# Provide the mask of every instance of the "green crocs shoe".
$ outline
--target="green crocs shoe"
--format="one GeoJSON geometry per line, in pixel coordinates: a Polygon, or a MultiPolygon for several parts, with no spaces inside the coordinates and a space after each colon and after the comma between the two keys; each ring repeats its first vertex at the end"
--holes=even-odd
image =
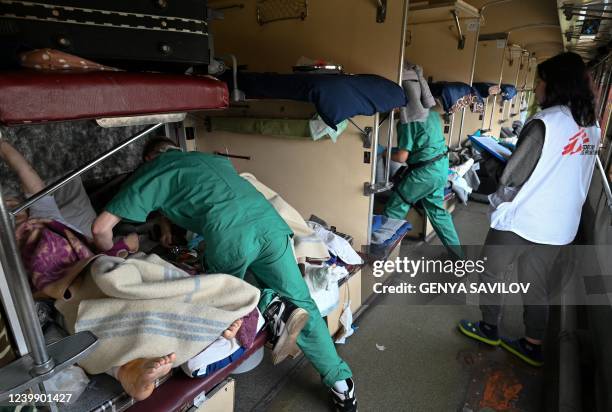
{"type": "Polygon", "coordinates": [[[541,349],[537,349],[523,338],[514,340],[503,338],[501,340],[501,347],[530,365],[536,367],[543,367],[544,361],[541,349]]]}
{"type": "Polygon", "coordinates": [[[458,325],[458,329],[464,334],[469,337],[492,346],[499,346],[501,342],[500,338],[497,336],[494,338],[489,337],[484,333],[480,327],[480,322],[471,322],[467,320],[461,320],[458,325]]]}

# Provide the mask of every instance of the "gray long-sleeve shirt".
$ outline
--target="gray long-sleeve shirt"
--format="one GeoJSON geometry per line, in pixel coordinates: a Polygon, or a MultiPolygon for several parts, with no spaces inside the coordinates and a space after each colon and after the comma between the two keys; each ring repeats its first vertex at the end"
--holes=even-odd
{"type": "Polygon", "coordinates": [[[500,185],[518,188],[524,184],[531,175],[539,160],[543,149],[545,132],[545,125],[543,121],[536,119],[526,124],[520,134],[516,148],[506,165],[500,180],[500,185]]]}
{"type": "Polygon", "coordinates": [[[544,143],[545,135],[545,125],[543,121],[536,119],[526,124],[520,134],[516,148],[506,165],[499,181],[499,185],[497,191],[488,197],[492,205],[495,209],[500,203],[511,201],[516,195],[524,183],[528,180],[540,159],[544,143]]]}

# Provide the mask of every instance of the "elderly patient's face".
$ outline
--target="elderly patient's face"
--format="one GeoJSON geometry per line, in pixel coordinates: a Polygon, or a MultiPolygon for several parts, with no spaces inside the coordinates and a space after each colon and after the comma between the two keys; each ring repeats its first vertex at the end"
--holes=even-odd
{"type": "MultiPolygon", "coordinates": [[[[28,211],[24,210],[15,215],[15,228],[16,228],[23,223],[28,219],[28,211]]],[[[9,210],[15,207],[16,207],[21,203],[15,198],[8,198],[5,202],[7,207],[9,210]]]]}

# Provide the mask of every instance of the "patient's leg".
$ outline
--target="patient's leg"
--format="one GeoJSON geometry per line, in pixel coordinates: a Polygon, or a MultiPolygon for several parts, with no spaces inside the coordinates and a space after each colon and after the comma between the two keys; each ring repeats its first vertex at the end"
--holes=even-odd
{"type": "Polygon", "coordinates": [[[222,336],[227,339],[233,339],[242,325],[242,319],[239,319],[235,321],[223,332],[222,336]]]}
{"type": "Polygon", "coordinates": [[[156,379],[160,378],[169,373],[176,358],[176,354],[172,353],[165,356],[154,358],[142,358],[131,361],[121,366],[118,370],[116,376],[122,385],[126,392],[136,400],[143,400],[150,396],[154,389],[156,379]]]}

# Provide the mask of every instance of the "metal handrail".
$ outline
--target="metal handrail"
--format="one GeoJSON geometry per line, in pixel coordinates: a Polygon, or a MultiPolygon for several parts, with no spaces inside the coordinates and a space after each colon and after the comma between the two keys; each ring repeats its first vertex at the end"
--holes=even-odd
{"type": "Polygon", "coordinates": [[[600,175],[602,179],[602,183],[603,189],[607,199],[607,204],[612,214],[612,193],[609,181],[602,163],[598,155],[596,155],[596,161],[597,167],[600,172],[600,175]]]}
{"type": "Polygon", "coordinates": [[[0,187],[0,260],[2,267],[6,268],[5,275],[15,306],[19,321],[23,326],[23,331],[28,349],[34,361],[33,370],[34,374],[43,374],[54,368],[54,361],[48,355],[44,338],[38,319],[33,299],[28,282],[28,277],[20,257],[21,255],[16,241],[10,214],[6,207],[0,187]]]}
{"type": "MultiPolygon", "coordinates": [[[[47,195],[53,193],[74,178],[85,172],[123,148],[138,139],[150,133],[165,123],[159,123],[151,126],[101,155],[90,163],[71,173],[29,198],[21,205],[11,211],[7,209],[0,186],[0,261],[3,271],[16,311],[18,320],[24,335],[29,354],[13,362],[28,368],[23,375],[17,377],[20,382],[10,382],[20,388],[47,379],[92,350],[96,343],[96,338],[88,332],[67,337],[62,342],[67,341],[67,351],[61,354],[57,353],[51,357],[39,321],[28,281],[29,278],[24,267],[16,240],[11,214],[14,215],[27,208],[47,195]],[[27,356],[32,357],[30,361],[27,356]]],[[[7,374],[15,371],[2,369],[7,374]]],[[[58,352],[55,347],[50,353],[58,352]]]]}
{"type": "MultiPolygon", "coordinates": [[[[398,72],[397,82],[402,88],[403,72],[405,53],[406,36],[408,16],[409,0],[404,0],[403,16],[402,21],[402,26],[398,72]]],[[[387,152],[385,171],[385,185],[389,185],[390,180],[391,156],[391,148],[393,143],[394,125],[394,111],[390,111],[389,120],[387,152]]]]}

